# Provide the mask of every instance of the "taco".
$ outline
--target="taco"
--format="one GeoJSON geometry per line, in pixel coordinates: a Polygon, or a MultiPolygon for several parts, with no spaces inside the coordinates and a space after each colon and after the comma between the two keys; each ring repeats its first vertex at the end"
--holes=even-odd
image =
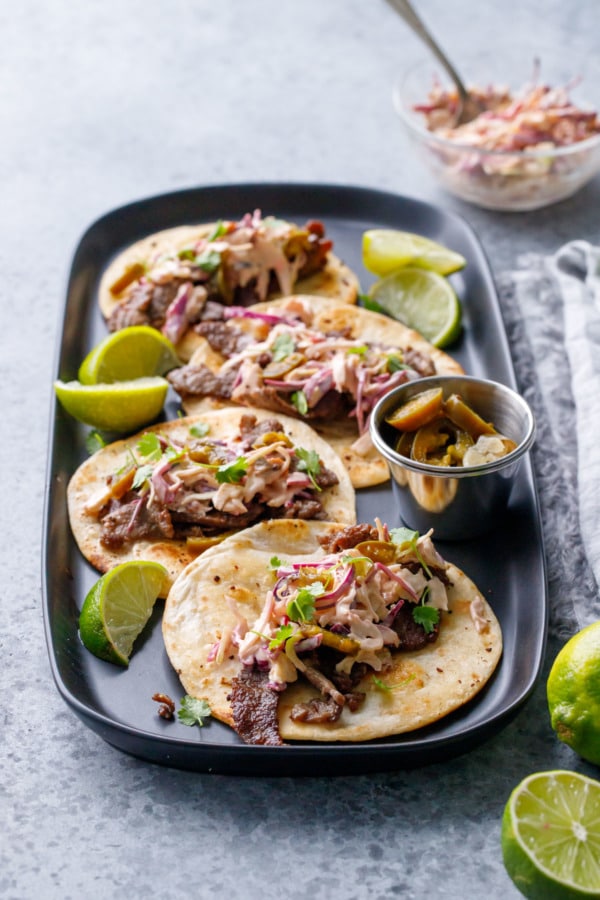
{"type": "Polygon", "coordinates": [[[262,218],[259,210],[239,220],[173,228],[148,236],[129,247],[116,257],[104,273],[99,288],[99,304],[111,332],[132,325],[149,325],[158,328],[172,341],[182,360],[187,361],[198,343],[195,329],[200,322],[220,317],[222,305],[248,305],[295,292],[331,296],[341,302],[356,303],[358,289],[357,277],[332,252],[332,241],[327,238],[322,222],[310,221],[303,227],[272,217],[262,218]]]}
{"type": "Polygon", "coordinates": [[[104,573],[117,564],[131,559],[155,560],[167,567],[170,583],[198,554],[232,534],[263,519],[287,517],[355,522],[354,492],[344,466],[331,448],[304,423],[281,416],[275,417],[264,411],[234,408],[164,423],[100,449],[77,469],[69,482],[67,497],[71,530],[82,553],[94,567],[104,573]]]}
{"type": "Polygon", "coordinates": [[[237,307],[226,310],[224,320],[202,325],[203,342],[187,365],[172,371],[167,377],[180,396],[185,412],[192,413],[231,402],[265,408],[308,421],[343,458],[355,488],[376,485],[390,478],[387,463],[374,448],[369,435],[369,416],[378,398],[406,380],[430,375],[463,373],[462,367],[451,356],[427,342],[419,333],[382,314],[324,298],[298,295],[244,309],[237,307]]]}
{"type": "Polygon", "coordinates": [[[208,702],[213,716],[231,726],[246,743],[278,745],[285,741],[363,741],[412,731],[435,722],[470,701],[490,679],[502,654],[502,635],[498,619],[473,582],[455,566],[441,558],[429,534],[420,536],[403,528],[390,531],[382,523],[349,525],[296,521],[263,522],[224,541],[217,551],[211,550],[184,570],[168,594],[163,619],[163,634],[167,653],[188,694],[208,702]]]}

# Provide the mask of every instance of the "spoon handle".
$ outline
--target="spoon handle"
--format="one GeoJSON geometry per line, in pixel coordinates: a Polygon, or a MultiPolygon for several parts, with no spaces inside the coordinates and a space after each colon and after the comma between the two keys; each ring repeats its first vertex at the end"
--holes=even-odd
{"type": "Polygon", "coordinates": [[[415,11],[408,0],[387,0],[401,16],[423,42],[428,46],[455,84],[462,104],[468,99],[468,92],[461,78],[452,64],[415,11]]]}

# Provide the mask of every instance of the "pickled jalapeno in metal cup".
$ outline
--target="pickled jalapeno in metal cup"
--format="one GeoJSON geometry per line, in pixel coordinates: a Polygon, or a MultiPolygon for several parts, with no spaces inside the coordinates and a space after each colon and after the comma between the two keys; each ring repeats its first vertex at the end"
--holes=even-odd
{"type": "Polygon", "coordinates": [[[529,405],[514,390],[493,381],[467,376],[434,376],[405,384],[393,390],[379,401],[372,413],[370,427],[372,442],[388,463],[401,518],[405,524],[421,532],[433,527],[437,538],[449,540],[468,539],[490,531],[499,524],[508,504],[515,477],[522,459],[532,446],[535,434],[535,425],[529,405]]]}

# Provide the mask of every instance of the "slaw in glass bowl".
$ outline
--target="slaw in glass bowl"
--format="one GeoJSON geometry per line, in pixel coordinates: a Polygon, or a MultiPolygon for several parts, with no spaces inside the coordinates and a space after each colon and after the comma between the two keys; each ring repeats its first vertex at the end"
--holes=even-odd
{"type": "Polygon", "coordinates": [[[538,62],[526,54],[527,66],[510,66],[510,80],[495,76],[499,61],[491,55],[464,62],[469,89],[484,104],[485,110],[475,122],[453,128],[456,94],[444,73],[430,59],[411,66],[395,86],[393,93],[394,106],[423,162],[442,188],[466,201],[485,208],[504,211],[521,211],[538,209],[572,196],[600,171],[600,117],[597,113],[600,103],[598,79],[580,69],[566,75],[564,66],[555,72],[547,71],[547,57],[541,54],[538,62]]]}

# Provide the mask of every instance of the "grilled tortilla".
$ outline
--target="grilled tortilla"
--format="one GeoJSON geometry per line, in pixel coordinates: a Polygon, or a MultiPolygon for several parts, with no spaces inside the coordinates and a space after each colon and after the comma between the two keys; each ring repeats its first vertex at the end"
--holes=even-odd
{"type": "Polygon", "coordinates": [[[205,549],[252,522],[271,517],[290,515],[355,522],[354,492],[346,470],[334,451],[305,423],[259,410],[233,408],[163,423],[100,449],[77,469],[69,483],[67,495],[71,530],[82,553],[97,570],[105,572],[117,564],[133,559],[153,560],[162,563],[169,572],[168,584],[205,549]],[[193,455],[178,455],[185,448],[191,448],[193,455]]]}
{"type": "MultiPolygon", "coordinates": [[[[362,741],[413,731],[435,722],[473,699],[491,677],[503,652],[500,623],[474,583],[459,568],[438,558],[429,536],[423,536],[420,551],[430,562],[430,598],[425,591],[420,602],[440,606],[436,640],[425,639],[421,649],[374,650],[383,663],[379,670],[366,665],[350,692],[365,697],[353,712],[349,693],[336,721],[295,721],[292,712],[322,701],[322,692],[302,674],[286,686],[281,683],[281,672],[289,671],[288,651],[267,649],[274,635],[272,621],[267,613],[273,596],[287,589],[278,576],[296,564],[331,556],[331,545],[325,549],[319,541],[345,531],[340,524],[293,521],[263,522],[226,540],[218,549],[210,550],[183,571],[169,593],[162,622],[166,651],[188,694],[208,701],[214,717],[235,728],[248,743],[276,744],[288,740],[331,741],[362,741]],[[239,680],[243,672],[263,679],[262,691],[270,692],[270,700],[275,706],[275,729],[268,729],[269,705],[254,697],[246,723],[239,707],[239,680]],[[445,602],[444,593],[432,577],[445,580],[445,602]],[[287,668],[278,670],[281,655],[287,668]]],[[[327,642],[352,637],[355,626],[338,624],[345,611],[346,619],[359,604],[349,605],[338,591],[337,606],[331,616],[327,642]]],[[[356,551],[349,550],[353,540],[340,542],[340,566],[347,563],[349,554],[364,556],[365,550],[375,559],[382,546],[377,540],[370,548],[359,541],[356,551]]],[[[417,564],[414,556],[400,572],[418,586],[417,564]]],[[[313,664],[310,648],[304,655],[296,642],[292,656],[313,664]]],[[[311,581],[311,573],[298,575],[306,586],[311,581]]],[[[366,526],[358,525],[345,532],[359,531],[366,526]]],[[[367,660],[373,655],[368,649],[363,652],[367,660]]],[[[397,612],[392,597],[391,616],[397,612]]],[[[312,575],[322,580],[321,570],[312,575]]]]}
{"type": "MultiPolygon", "coordinates": [[[[190,389],[187,374],[204,366],[217,375],[224,372],[224,365],[232,356],[210,344],[208,339],[203,339],[187,366],[170,374],[169,379],[181,396],[184,409],[190,414],[235,402],[281,410],[287,414],[305,418],[328,442],[343,459],[355,488],[372,486],[386,481],[389,477],[388,465],[371,444],[367,429],[368,409],[364,417],[362,439],[358,441],[360,430],[355,412],[331,407],[328,403],[335,391],[334,387],[320,404],[314,410],[308,409],[303,415],[290,401],[290,393],[262,391],[262,379],[252,380],[246,390],[242,384],[234,388],[233,398],[224,399],[216,387],[210,395],[196,394],[190,389]]],[[[388,382],[390,389],[408,378],[437,374],[461,374],[463,370],[459,363],[446,353],[432,345],[417,332],[386,316],[357,306],[339,303],[329,298],[297,295],[252,306],[248,312],[299,317],[309,329],[328,335],[342,335],[356,345],[348,351],[354,356],[353,362],[359,363],[365,344],[377,345],[411,371],[394,371],[388,382]]],[[[256,340],[268,341],[274,326],[254,319],[237,318],[230,321],[236,330],[248,330],[256,340]]]]}
{"type": "Polygon", "coordinates": [[[149,235],[127,248],[116,257],[104,272],[99,289],[99,305],[111,331],[130,325],[148,324],[158,328],[172,341],[181,359],[187,362],[200,341],[193,325],[215,315],[215,304],[247,306],[252,303],[298,292],[328,296],[345,303],[356,303],[359,283],[355,275],[332,251],[332,242],[326,238],[321,222],[310,222],[303,227],[270,217],[264,219],[256,212],[239,221],[180,226],[149,235]]]}

